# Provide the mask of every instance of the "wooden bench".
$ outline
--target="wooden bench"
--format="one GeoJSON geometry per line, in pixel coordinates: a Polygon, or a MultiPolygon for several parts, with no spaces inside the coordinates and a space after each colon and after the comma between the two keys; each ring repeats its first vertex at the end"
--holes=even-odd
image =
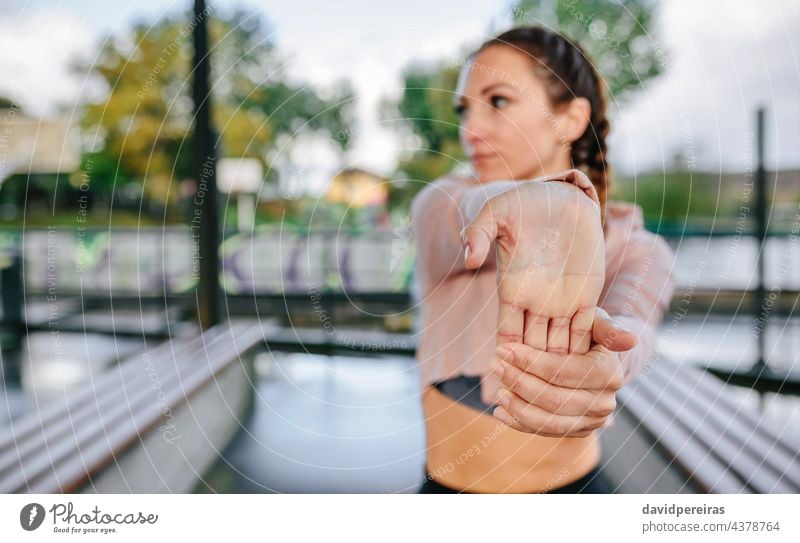
{"type": "Polygon", "coordinates": [[[611,477],[618,483],[618,492],[651,493],[800,493],[800,445],[786,436],[771,424],[731,398],[731,386],[699,368],[676,365],[668,360],[660,359],[648,365],[634,381],[618,393],[619,406],[614,424],[601,434],[604,451],[603,465],[611,477]]]}
{"type": "Polygon", "coordinates": [[[0,492],[68,493],[73,492],[189,492],[211,465],[238,428],[252,399],[252,371],[242,358],[265,340],[261,324],[251,321],[219,325],[202,334],[187,338],[176,338],[123,361],[81,386],[65,392],[64,397],[15,420],[0,433],[0,492]]]}

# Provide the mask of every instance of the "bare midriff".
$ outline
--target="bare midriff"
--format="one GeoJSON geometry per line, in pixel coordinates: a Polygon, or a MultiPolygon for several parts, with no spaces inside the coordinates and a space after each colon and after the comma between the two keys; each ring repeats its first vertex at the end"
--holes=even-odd
{"type": "Polygon", "coordinates": [[[426,425],[427,457],[426,469],[429,476],[442,485],[466,492],[485,493],[520,493],[543,492],[571,483],[586,475],[601,462],[601,447],[597,431],[584,438],[552,438],[521,432],[508,427],[493,417],[456,402],[433,387],[426,387],[422,399],[426,425]]]}

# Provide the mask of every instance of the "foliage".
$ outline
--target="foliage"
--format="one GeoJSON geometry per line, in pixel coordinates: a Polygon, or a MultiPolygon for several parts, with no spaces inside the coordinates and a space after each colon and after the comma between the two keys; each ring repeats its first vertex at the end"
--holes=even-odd
{"type": "MultiPolygon", "coordinates": [[[[106,39],[94,64],[75,68],[89,72],[104,85],[106,93],[101,101],[84,104],[81,113],[81,125],[86,146],[84,161],[91,160],[90,183],[93,190],[107,197],[116,185],[142,182],[145,197],[172,204],[177,201],[180,181],[192,174],[191,132],[192,128],[191,71],[192,39],[191,15],[166,17],[153,24],[136,24],[129,37],[106,39]]],[[[251,157],[259,159],[268,170],[270,153],[281,136],[293,136],[298,132],[339,133],[350,117],[351,90],[342,84],[325,99],[306,85],[287,82],[282,71],[283,62],[270,38],[269,29],[259,17],[238,10],[228,14],[212,11],[209,21],[211,60],[212,118],[219,136],[217,157],[251,157]]],[[[348,144],[347,138],[338,138],[338,143],[343,150],[348,144]]]]}
{"type": "Polygon", "coordinates": [[[652,35],[655,1],[649,0],[520,0],[513,12],[515,21],[519,24],[540,24],[556,29],[569,38],[579,43],[596,66],[607,84],[610,95],[614,100],[624,97],[625,93],[640,88],[643,82],[661,73],[664,53],[652,35]]]}
{"type": "MultiPolygon", "coordinates": [[[[606,81],[611,95],[616,99],[641,87],[642,83],[660,73],[659,50],[648,33],[653,21],[653,2],[649,0],[567,0],[563,1],[522,0],[510,10],[516,24],[539,24],[558,29],[582,45],[593,60],[606,81]]],[[[419,142],[418,148],[402,158],[394,177],[411,181],[404,183],[396,183],[391,193],[390,203],[394,209],[405,209],[415,193],[426,183],[450,171],[465,159],[458,138],[458,119],[453,108],[453,92],[456,86],[459,69],[457,63],[431,66],[413,65],[404,74],[404,91],[394,111],[406,121],[407,129],[419,142]]]]}

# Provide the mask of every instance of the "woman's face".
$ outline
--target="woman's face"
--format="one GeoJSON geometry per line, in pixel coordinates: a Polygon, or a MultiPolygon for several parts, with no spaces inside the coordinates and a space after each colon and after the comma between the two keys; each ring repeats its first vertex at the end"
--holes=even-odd
{"type": "Polygon", "coordinates": [[[540,79],[535,75],[531,59],[527,55],[507,46],[494,45],[482,50],[461,72],[455,98],[455,104],[460,116],[460,140],[480,182],[486,182],[500,179],[523,180],[561,171],[570,168],[569,138],[565,132],[562,114],[552,110],[544,87],[540,79]]]}

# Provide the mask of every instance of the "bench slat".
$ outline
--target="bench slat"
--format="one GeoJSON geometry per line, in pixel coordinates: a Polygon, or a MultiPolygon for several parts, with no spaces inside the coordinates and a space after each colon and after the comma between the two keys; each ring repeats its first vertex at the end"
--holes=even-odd
{"type": "Polygon", "coordinates": [[[674,424],[674,419],[661,405],[653,402],[641,388],[639,380],[621,389],[618,393],[622,409],[628,412],[639,424],[637,430],[641,429],[664,455],[670,463],[680,470],[688,479],[703,492],[740,493],[751,493],[750,489],[742,487],[741,481],[729,473],[727,467],[720,462],[718,458],[711,456],[703,445],[692,439],[683,427],[674,424]]]}
{"type": "MultiPolygon", "coordinates": [[[[141,370],[140,359],[144,354],[149,354],[152,360],[160,361],[160,377],[165,379],[174,374],[182,361],[194,359],[203,349],[203,338],[198,336],[189,340],[165,342],[153,349],[129,358],[121,363],[117,367],[106,370],[94,383],[73,392],[67,392],[64,401],[56,401],[45,417],[30,416],[11,428],[11,432],[2,438],[10,443],[0,455],[0,477],[19,462],[19,458],[35,452],[73,431],[75,427],[82,425],[84,420],[95,420],[97,411],[117,405],[123,387],[136,387],[149,382],[147,373],[141,370]],[[165,363],[169,360],[174,361],[172,365],[165,363]],[[92,398],[93,391],[97,393],[96,398],[92,398]],[[22,432],[17,432],[18,427],[22,427],[22,432]]],[[[213,345],[224,338],[225,329],[214,329],[208,338],[207,345],[213,345]]]]}
{"type": "MultiPolygon", "coordinates": [[[[155,391],[145,383],[135,383],[131,386],[124,382],[117,392],[123,401],[118,401],[111,405],[89,405],[91,411],[85,415],[81,425],[70,419],[61,424],[67,430],[63,435],[43,443],[47,454],[20,455],[17,459],[17,472],[6,477],[0,484],[0,492],[12,492],[24,490],[24,482],[36,479],[41,474],[50,470],[59,463],[73,456],[75,452],[80,452],[89,444],[107,439],[107,429],[120,426],[125,427],[129,417],[151,405],[155,391]]],[[[161,382],[163,393],[177,387],[181,378],[181,373],[173,373],[161,382]]],[[[226,344],[222,342],[221,348],[228,348],[226,344]]],[[[201,354],[199,345],[196,354],[201,354]]]]}
{"type": "MultiPolygon", "coordinates": [[[[754,433],[761,436],[780,447],[793,456],[797,455],[800,448],[800,442],[778,432],[771,424],[767,424],[763,418],[748,410],[742,410],[736,415],[744,424],[755,429],[754,433]]],[[[699,389],[709,394],[713,394],[725,382],[705,371],[699,370],[694,375],[699,389]]],[[[719,400],[720,406],[725,408],[724,410],[734,412],[740,407],[734,400],[727,395],[720,395],[719,400]]],[[[669,363],[674,367],[675,363],[669,363]]]]}
{"type": "MultiPolygon", "coordinates": [[[[53,492],[54,488],[61,492],[73,492],[90,480],[92,476],[114,461],[123,452],[140,441],[141,436],[155,429],[163,419],[163,415],[155,410],[140,409],[129,413],[133,416],[120,424],[111,426],[106,440],[97,439],[90,441],[81,448],[79,456],[73,455],[30,483],[30,492],[39,493],[53,492]],[[65,484],[60,482],[65,479],[69,482],[65,484]]],[[[213,381],[215,377],[238,360],[240,355],[263,340],[260,330],[254,329],[247,334],[240,334],[235,345],[218,357],[208,357],[197,365],[208,371],[190,371],[179,381],[180,386],[165,392],[168,405],[174,407],[187,401],[201,389],[213,381]]]]}
{"type": "MultiPolygon", "coordinates": [[[[655,373],[637,383],[641,392],[668,417],[668,432],[681,428],[681,434],[687,441],[699,445],[706,451],[706,455],[718,459],[722,465],[726,466],[728,473],[737,478],[741,484],[759,493],[784,492],[792,492],[792,487],[771,470],[761,469],[761,462],[756,458],[743,453],[741,443],[737,444],[726,430],[716,431],[707,417],[708,409],[693,409],[687,398],[685,389],[680,389],[672,379],[664,378],[659,373],[655,373]]],[[[691,372],[691,368],[683,368],[682,371],[691,372]]],[[[719,394],[724,394],[724,390],[720,387],[719,394]]],[[[675,455],[681,456],[680,448],[675,455]]]]}
{"type": "MultiPolygon", "coordinates": [[[[77,408],[90,402],[95,403],[103,399],[116,396],[119,383],[128,379],[130,374],[140,377],[144,374],[138,371],[138,365],[131,362],[147,353],[153,358],[161,358],[173,352],[177,355],[192,347],[191,341],[196,341],[196,338],[175,340],[161,343],[153,348],[128,358],[112,368],[107,368],[93,381],[81,384],[73,390],[68,391],[66,398],[52,401],[38,410],[39,417],[24,417],[14,423],[7,429],[0,432],[0,454],[12,449],[16,449],[19,443],[40,431],[43,426],[47,427],[64,420],[68,412],[75,413],[77,408]]],[[[224,329],[215,327],[207,332],[209,342],[224,333],[224,329]]]]}
{"type": "MultiPolygon", "coordinates": [[[[37,455],[18,457],[18,470],[0,479],[0,492],[71,492],[79,488],[132,445],[140,441],[143,434],[154,429],[164,418],[163,409],[153,409],[155,396],[154,389],[147,380],[136,379],[129,383],[123,381],[116,391],[118,399],[125,398],[120,394],[125,391],[129,401],[117,401],[115,406],[95,403],[93,410],[84,414],[83,425],[65,424],[71,432],[57,439],[48,450],[43,450],[37,455]]],[[[225,326],[221,331],[214,329],[213,341],[204,335],[191,342],[193,356],[183,356],[175,362],[175,371],[161,380],[161,390],[165,396],[157,405],[163,404],[173,410],[211,382],[217,375],[239,359],[240,355],[263,341],[263,332],[258,324],[225,326]]],[[[153,358],[153,364],[158,365],[160,360],[153,358]]]]}
{"type": "Polygon", "coordinates": [[[698,381],[693,378],[704,372],[698,369],[682,369],[676,366],[659,364],[653,367],[660,379],[671,384],[663,390],[681,404],[681,421],[692,421],[700,428],[699,422],[717,437],[715,442],[701,432],[696,432],[698,438],[704,440],[708,446],[720,453],[734,451],[732,455],[724,459],[733,466],[742,465],[737,469],[751,486],[757,487],[759,492],[770,493],[778,491],[800,493],[800,465],[797,454],[789,455],[781,445],[781,440],[770,440],[756,431],[756,427],[747,425],[739,416],[745,410],[740,406],[732,413],[723,408],[720,401],[727,391],[721,383],[717,394],[712,397],[707,390],[696,390],[698,381]],[[773,475],[768,476],[766,469],[773,475]]]}

